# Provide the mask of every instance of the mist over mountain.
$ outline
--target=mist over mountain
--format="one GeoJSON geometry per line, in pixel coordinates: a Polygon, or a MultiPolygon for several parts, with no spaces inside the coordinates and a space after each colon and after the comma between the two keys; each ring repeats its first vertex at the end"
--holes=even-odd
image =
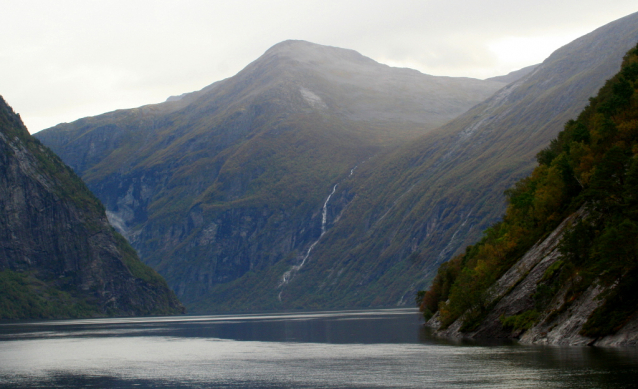
{"type": "Polygon", "coordinates": [[[312,257],[300,275],[290,283],[284,296],[301,305],[324,304],[328,301],[334,306],[346,307],[356,303],[365,306],[411,304],[415,292],[426,287],[440,264],[479,239],[485,229],[501,218],[505,208],[503,192],[517,180],[529,174],[536,164],[535,155],[555,137],[569,119],[575,118],[601,86],[620,69],[623,56],[638,40],[638,14],[633,14],[602,27],[559,49],[525,77],[510,84],[485,101],[439,129],[414,140],[387,156],[372,160],[361,167],[355,179],[339,187],[334,196],[348,195],[353,198],[337,223],[314,249],[312,257]]]}
{"type": "Polygon", "coordinates": [[[487,79],[487,80],[504,82],[508,84],[516,81],[522,78],[530,73],[538,67],[538,63],[537,65],[533,65],[511,72],[506,75],[493,77],[487,79]]]}
{"type": "Polygon", "coordinates": [[[438,266],[481,236],[483,230],[501,217],[504,210],[503,191],[534,168],[536,153],[547,145],[567,120],[575,117],[607,79],[619,70],[623,54],[638,41],[638,13],[604,26],[556,51],[543,64],[489,80],[425,76],[416,71],[383,66],[352,51],[297,41],[281,42],[233,77],[156,105],[117,111],[56,126],[35,135],[73,167],[105,205],[110,219],[138,251],[142,259],[162,274],[192,312],[239,310],[345,308],[412,304],[415,293],[430,282],[438,266]]]}
{"type": "Polygon", "coordinates": [[[0,96],[0,225],[0,318],[5,319],[148,315],[181,313],[183,308],[164,280],[153,270],[141,262],[133,249],[108,223],[103,206],[72,170],[62,163],[60,159],[29,134],[19,118],[0,96]]]}
{"type": "Polygon", "coordinates": [[[56,126],[35,135],[62,157],[87,183],[90,189],[104,202],[111,223],[126,236],[145,262],[160,272],[186,304],[199,312],[229,309],[281,309],[289,306],[281,293],[301,269],[319,238],[335,225],[339,213],[357,194],[341,192],[328,202],[329,195],[345,180],[356,176],[359,168],[377,154],[385,153],[436,128],[484,100],[506,84],[501,81],[429,76],[410,69],[390,68],[352,51],[300,41],[287,41],[276,45],[233,77],[215,83],[197,92],[170,98],[165,103],[117,111],[56,126]]]}

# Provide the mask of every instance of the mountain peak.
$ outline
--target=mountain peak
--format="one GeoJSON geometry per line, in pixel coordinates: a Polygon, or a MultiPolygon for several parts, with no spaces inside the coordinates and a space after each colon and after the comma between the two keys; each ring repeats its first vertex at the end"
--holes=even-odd
{"type": "Polygon", "coordinates": [[[323,65],[342,66],[346,63],[356,64],[358,66],[364,65],[373,66],[380,66],[381,64],[361,54],[354,50],[323,45],[301,40],[286,40],[275,45],[268,49],[258,61],[263,58],[281,57],[291,59],[301,63],[323,65]]]}

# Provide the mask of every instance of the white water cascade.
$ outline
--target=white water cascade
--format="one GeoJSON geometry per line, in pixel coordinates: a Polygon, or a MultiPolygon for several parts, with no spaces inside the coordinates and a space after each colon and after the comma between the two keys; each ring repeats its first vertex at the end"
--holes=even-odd
{"type": "MultiPolygon", "coordinates": [[[[321,234],[318,239],[311,244],[301,262],[299,265],[294,265],[287,271],[283,274],[282,279],[277,288],[281,288],[287,284],[292,278],[304,265],[310,254],[321,238],[325,234],[326,230],[327,216],[327,207],[329,202],[331,198],[334,194],[337,188],[338,184],[335,184],[332,191],[326,199],[323,205],[322,212],[321,234]]],[[[278,297],[281,302],[281,291],[278,296],[278,297]]],[[[352,168],[351,175],[354,170],[352,168]]]]}

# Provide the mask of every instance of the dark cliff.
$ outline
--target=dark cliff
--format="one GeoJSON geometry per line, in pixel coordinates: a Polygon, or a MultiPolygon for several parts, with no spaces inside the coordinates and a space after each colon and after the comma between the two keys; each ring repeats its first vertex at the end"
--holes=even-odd
{"type": "Polygon", "coordinates": [[[159,275],[141,262],[132,248],[109,224],[102,205],[75,174],[51,151],[30,135],[18,116],[0,96],[0,286],[0,318],[33,318],[78,317],[114,315],[121,316],[182,313],[184,309],[159,275]]]}

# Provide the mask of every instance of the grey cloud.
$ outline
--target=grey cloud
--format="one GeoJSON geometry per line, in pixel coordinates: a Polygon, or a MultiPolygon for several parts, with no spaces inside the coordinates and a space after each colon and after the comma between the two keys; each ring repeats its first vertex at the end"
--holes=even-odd
{"type": "Polygon", "coordinates": [[[199,0],[158,2],[149,0],[96,2],[77,0],[60,0],[55,2],[28,0],[17,2],[0,0],[4,16],[0,31],[5,40],[0,48],[1,93],[23,117],[32,132],[57,123],[62,118],[66,121],[115,109],[162,101],[168,96],[199,89],[217,80],[231,76],[276,43],[286,39],[302,39],[317,43],[354,49],[376,60],[402,66],[410,66],[429,74],[491,76],[511,71],[489,49],[490,42],[506,36],[518,37],[586,32],[635,11],[635,0],[615,0],[613,4],[590,0],[534,1],[509,0],[477,1],[404,0],[296,1],[244,1],[228,2],[199,0]]]}

